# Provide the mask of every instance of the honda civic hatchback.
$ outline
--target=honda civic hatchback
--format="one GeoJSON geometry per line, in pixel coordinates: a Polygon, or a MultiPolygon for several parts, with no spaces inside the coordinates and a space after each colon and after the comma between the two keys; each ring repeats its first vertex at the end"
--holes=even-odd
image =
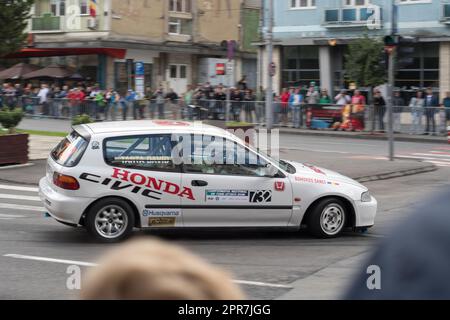
{"type": "Polygon", "coordinates": [[[351,179],[332,171],[306,164],[272,158],[226,130],[199,123],[168,121],[131,121],[127,122],[107,122],[74,126],[72,132],[50,153],[45,176],[39,182],[40,197],[49,215],[63,224],[86,228],[89,234],[102,242],[114,242],[122,240],[129,236],[135,228],[244,228],[272,227],[298,230],[305,226],[313,236],[324,238],[337,237],[345,228],[367,228],[373,226],[377,210],[377,202],[366,187],[351,179]]]}

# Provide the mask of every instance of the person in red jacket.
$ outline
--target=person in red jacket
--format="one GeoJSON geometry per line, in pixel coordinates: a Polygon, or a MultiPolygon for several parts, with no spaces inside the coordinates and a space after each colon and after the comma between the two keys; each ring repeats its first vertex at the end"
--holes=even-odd
{"type": "Polygon", "coordinates": [[[280,115],[281,113],[281,121],[282,121],[284,126],[287,126],[288,116],[287,118],[288,112],[289,102],[291,95],[291,91],[290,91],[286,88],[284,88],[280,98],[281,102],[280,115]]]}

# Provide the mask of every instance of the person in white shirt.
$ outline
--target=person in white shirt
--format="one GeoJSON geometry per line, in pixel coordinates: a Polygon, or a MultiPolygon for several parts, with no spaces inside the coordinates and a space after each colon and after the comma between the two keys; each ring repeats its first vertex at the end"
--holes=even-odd
{"type": "Polygon", "coordinates": [[[48,98],[49,90],[48,85],[44,84],[42,84],[40,89],[38,95],[37,95],[39,99],[39,103],[41,107],[41,114],[47,115],[48,113],[48,98]]]}
{"type": "Polygon", "coordinates": [[[335,97],[335,101],[337,105],[343,106],[348,104],[351,102],[351,98],[350,97],[347,93],[346,90],[341,90],[341,92],[335,97]]]}

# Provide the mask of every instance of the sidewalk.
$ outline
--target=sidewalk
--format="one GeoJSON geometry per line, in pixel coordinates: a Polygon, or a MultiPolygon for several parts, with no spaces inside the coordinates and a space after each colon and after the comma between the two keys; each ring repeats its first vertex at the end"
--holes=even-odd
{"type": "MultiPolygon", "coordinates": [[[[337,131],[319,130],[299,129],[280,127],[279,129],[281,134],[294,134],[312,136],[348,138],[374,140],[387,140],[388,138],[387,134],[380,133],[360,132],[349,132],[337,131]]],[[[54,132],[69,132],[71,129],[71,123],[69,120],[55,119],[40,119],[24,118],[18,128],[26,130],[40,130],[54,132]]],[[[429,136],[419,135],[399,134],[395,134],[395,141],[413,142],[440,143],[448,144],[448,136],[429,136]]]]}
{"type": "MultiPolygon", "coordinates": [[[[282,127],[284,128],[279,128],[281,134],[293,134],[311,136],[331,137],[348,138],[356,139],[379,140],[388,140],[388,135],[384,133],[356,132],[333,131],[323,130],[296,129],[292,128],[286,128],[282,127]]],[[[399,134],[395,134],[395,141],[410,142],[440,143],[448,144],[448,136],[437,136],[419,135],[399,134]]]]}

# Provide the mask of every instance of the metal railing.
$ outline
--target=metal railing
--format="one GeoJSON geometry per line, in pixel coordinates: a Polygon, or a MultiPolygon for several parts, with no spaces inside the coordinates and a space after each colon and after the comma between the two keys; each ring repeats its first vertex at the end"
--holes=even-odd
{"type": "MultiPolygon", "coordinates": [[[[39,97],[27,96],[0,96],[0,105],[22,108],[28,117],[41,118],[70,119],[78,115],[87,114],[95,121],[119,121],[135,119],[211,120],[241,122],[245,122],[257,125],[265,125],[265,101],[219,100],[197,99],[188,104],[181,100],[169,100],[165,99],[128,101],[124,99],[117,101],[96,101],[92,99],[79,100],[62,98],[47,99],[43,102],[39,97]]],[[[384,131],[388,129],[388,115],[387,108],[383,106],[359,105],[309,104],[293,105],[288,103],[274,102],[273,107],[275,126],[315,130],[375,132],[384,131]]],[[[450,121],[450,108],[438,107],[431,108],[407,106],[395,106],[393,110],[393,117],[394,131],[398,133],[413,134],[442,134],[446,133],[447,122],[450,121]]]]}

